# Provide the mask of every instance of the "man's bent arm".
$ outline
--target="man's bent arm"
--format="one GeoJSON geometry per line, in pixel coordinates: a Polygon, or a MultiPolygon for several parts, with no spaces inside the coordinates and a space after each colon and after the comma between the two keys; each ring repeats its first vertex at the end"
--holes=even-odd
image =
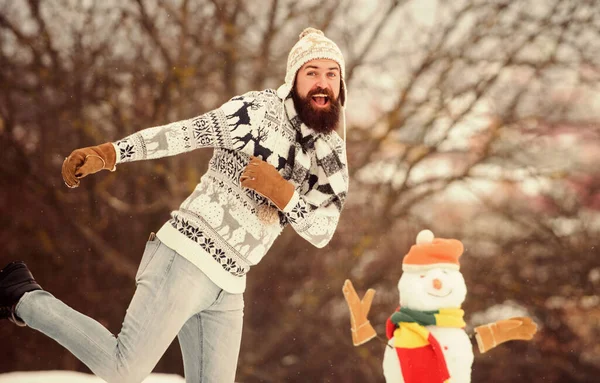
{"type": "Polygon", "coordinates": [[[347,195],[349,182],[345,146],[341,145],[332,151],[333,157],[328,157],[331,161],[334,157],[338,167],[336,172],[328,177],[328,184],[317,184],[305,194],[300,194],[296,189],[291,199],[282,210],[297,233],[315,246],[321,248],[328,244],[335,232],[347,195]]]}
{"type": "Polygon", "coordinates": [[[341,198],[336,196],[326,204],[318,207],[313,205],[307,201],[305,196],[301,195],[296,191],[290,202],[283,211],[288,219],[288,220],[297,233],[316,247],[321,248],[327,245],[333,236],[337,227],[340,215],[345,199],[345,195],[341,198]]]}

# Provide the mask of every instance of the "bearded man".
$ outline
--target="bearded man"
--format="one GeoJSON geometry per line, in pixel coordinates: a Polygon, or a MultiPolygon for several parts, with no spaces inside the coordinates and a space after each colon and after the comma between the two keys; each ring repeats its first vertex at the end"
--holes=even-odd
{"type": "Polygon", "coordinates": [[[170,156],[204,147],[215,148],[208,169],[195,189],[156,234],[150,234],[136,277],[136,290],[126,314],[121,331],[116,337],[98,322],[72,309],[39,286],[23,262],[13,262],[0,271],[0,317],[37,330],[56,340],[89,367],[92,372],[108,382],[140,382],[150,373],[174,338],[178,337],[183,357],[186,382],[233,382],[241,343],[246,273],[263,258],[285,226],[290,224],[299,235],[317,247],[325,247],[335,232],[348,190],[348,177],[345,143],[335,129],[345,130],[344,111],[346,88],[344,81],[344,59],[338,47],[319,30],[307,28],[289,53],[285,83],[276,90],[253,91],[231,99],[219,108],[194,118],[142,130],[118,141],[75,150],[63,162],[62,175],[67,187],[76,188],[82,178],[104,169],[115,172],[117,164],[170,156]]]}

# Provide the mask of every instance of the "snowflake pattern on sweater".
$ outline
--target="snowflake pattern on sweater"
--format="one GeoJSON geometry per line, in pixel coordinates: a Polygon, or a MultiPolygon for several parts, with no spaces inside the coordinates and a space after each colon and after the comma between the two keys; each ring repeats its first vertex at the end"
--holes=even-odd
{"type": "MultiPolygon", "coordinates": [[[[250,268],[261,260],[286,225],[290,223],[297,233],[317,247],[324,247],[334,234],[347,193],[348,177],[344,142],[335,132],[328,135],[317,133],[305,127],[289,108],[293,103],[283,102],[272,89],[258,92],[251,92],[233,98],[219,108],[194,118],[142,130],[114,143],[117,150],[117,163],[165,157],[205,147],[215,148],[208,169],[190,196],[183,201],[178,210],[173,211],[169,223],[177,232],[211,255],[224,271],[238,277],[244,276],[250,268]],[[252,190],[241,187],[239,179],[251,156],[260,157],[275,167],[296,188],[292,200],[279,214],[279,223],[267,225],[258,219],[257,210],[260,205],[271,204],[268,200],[252,190]]],[[[190,260],[197,256],[187,248],[182,255],[190,260]]]]}

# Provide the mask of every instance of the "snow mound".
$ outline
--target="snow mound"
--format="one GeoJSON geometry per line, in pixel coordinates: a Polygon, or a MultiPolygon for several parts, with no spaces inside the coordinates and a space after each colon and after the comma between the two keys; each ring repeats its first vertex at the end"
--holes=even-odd
{"type": "MultiPolygon", "coordinates": [[[[104,380],[89,374],[71,371],[37,371],[33,372],[15,372],[0,374],[0,383],[102,383],[104,380]]],[[[153,373],[144,380],[143,383],[183,383],[186,381],[181,376],[172,374],[153,373]]]]}

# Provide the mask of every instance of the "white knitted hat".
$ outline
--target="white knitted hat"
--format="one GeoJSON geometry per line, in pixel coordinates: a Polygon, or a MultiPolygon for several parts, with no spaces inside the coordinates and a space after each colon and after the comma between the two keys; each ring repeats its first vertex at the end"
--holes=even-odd
{"type": "Polygon", "coordinates": [[[337,62],[340,67],[341,75],[341,91],[343,95],[344,106],[346,98],[346,88],[344,79],[345,71],[345,64],[343,56],[338,46],[332,41],[324,36],[323,32],[314,28],[306,28],[299,36],[299,40],[293,47],[290,52],[288,57],[286,70],[285,83],[278,88],[277,95],[284,100],[290,93],[293,87],[297,72],[303,65],[312,60],[319,59],[329,59],[337,62]]]}

